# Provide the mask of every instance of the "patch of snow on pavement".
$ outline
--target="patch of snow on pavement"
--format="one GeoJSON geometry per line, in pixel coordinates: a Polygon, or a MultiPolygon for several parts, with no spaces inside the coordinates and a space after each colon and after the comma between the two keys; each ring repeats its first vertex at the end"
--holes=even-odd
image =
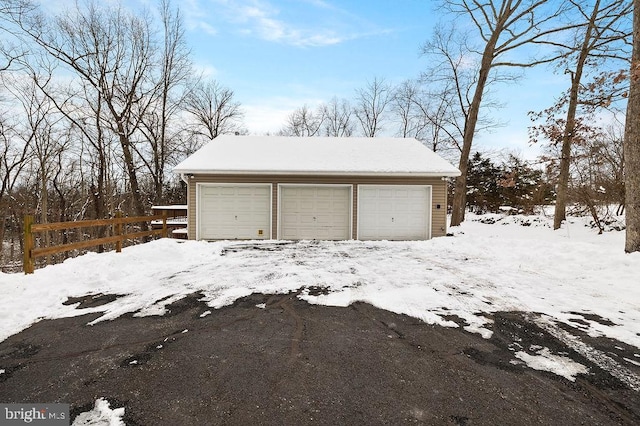
{"type": "Polygon", "coordinates": [[[95,400],[94,408],[90,411],[79,414],[73,422],[72,426],[126,426],[122,418],[124,415],[125,411],[124,407],[111,410],[109,402],[102,398],[95,400]]]}
{"type": "Polygon", "coordinates": [[[588,369],[583,365],[563,356],[552,354],[548,348],[543,348],[536,352],[538,355],[531,355],[525,352],[521,351],[515,353],[515,357],[521,360],[531,368],[550,372],[561,376],[571,381],[575,381],[576,375],[588,373],[588,369]]]}
{"type": "Polygon", "coordinates": [[[533,320],[535,323],[561,342],[569,347],[618,379],[629,386],[633,390],[640,391],[640,377],[624,366],[620,364],[604,352],[590,346],[581,341],[579,337],[564,330],[559,327],[549,318],[540,316],[533,320]]]}

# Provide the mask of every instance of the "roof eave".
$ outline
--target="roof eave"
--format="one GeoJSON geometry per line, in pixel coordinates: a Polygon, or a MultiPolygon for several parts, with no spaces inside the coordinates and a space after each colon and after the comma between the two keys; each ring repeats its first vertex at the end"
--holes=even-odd
{"type": "Polygon", "coordinates": [[[174,172],[184,175],[192,174],[195,175],[233,175],[237,174],[261,176],[270,175],[307,176],[311,175],[318,176],[378,176],[411,177],[456,177],[462,174],[458,171],[409,172],[375,171],[330,171],[300,170],[293,171],[271,170],[209,170],[187,169],[174,169],[174,172]]]}

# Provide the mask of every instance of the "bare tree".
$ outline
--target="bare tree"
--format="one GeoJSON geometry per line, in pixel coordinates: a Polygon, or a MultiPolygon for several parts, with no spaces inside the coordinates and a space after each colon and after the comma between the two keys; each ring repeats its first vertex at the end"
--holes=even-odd
{"type": "Polygon", "coordinates": [[[572,146],[573,169],[577,178],[572,188],[570,182],[568,197],[576,200],[588,210],[600,232],[604,231],[604,224],[611,216],[609,207],[618,204],[617,212],[621,211],[624,204],[623,163],[623,140],[611,125],[607,130],[601,131],[595,138],[589,139],[585,145],[576,145],[572,146]]]}
{"type": "MultiPolygon", "coordinates": [[[[426,105],[420,105],[426,118],[430,124],[429,142],[433,149],[439,151],[452,149],[457,152],[455,156],[458,161],[463,148],[464,134],[475,89],[478,79],[479,65],[474,57],[469,55],[469,34],[460,32],[454,25],[440,25],[435,29],[431,40],[423,45],[422,53],[429,56],[432,65],[421,74],[421,80],[424,84],[428,101],[426,105]]],[[[483,98],[483,107],[476,120],[476,133],[499,126],[500,123],[490,117],[487,112],[502,106],[485,91],[483,98]]],[[[487,86],[503,81],[512,81],[515,77],[510,75],[499,76],[494,73],[488,77],[487,86]]]]}
{"type": "Polygon", "coordinates": [[[365,137],[375,137],[383,130],[383,126],[385,119],[385,112],[392,99],[392,91],[391,87],[384,79],[375,77],[373,81],[367,83],[365,87],[356,90],[354,113],[361,127],[362,133],[365,137]]]}
{"type": "MultiPolygon", "coordinates": [[[[70,82],[66,84],[54,82],[55,65],[45,56],[38,56],[35,60],[22,62],[23,69],[40,92],[55,109],[66,120],[67,136],[71,142],[71,148],[76,148],[73,156],[77,158],[77,169],[80,188],[86,188],[87,200],[82,208],[75,214],[75,218],[105,218],[109,216],[109,200],[114,192],[114,187],[108,183],[112,179],[110,167],[111,163],[118,160],[113,148],[116,142],[111,131],[110,114],[106,110],[102,95],[91,84],[83,80],[70,82]],[[87,208],[91,204],[94,214],[89,213],[87,208]],[[89,166],[86,174],[82,164],[89,166]]],[[[71,203],[61,199],[62,191],[60,180],[69,182],[73,179],[68,170],[64,175],[56,174],[59,178],[54,179],[54,188],[59,197],[62,211],[71,203]]],[[[61,213],[61,221],[71,213],[61,213]]],[[[58,157],[62,158],[61,152],[58,157]]]]}
{"type": "Polygon", "coordinates": [[[234,91],[221,85],[214,80],[204,82],[199,82],[188,95],[185,100],[185,110],[189,112],[195,119],[194,134],[211,140],[222,134],[232,134],[237,132],[244,133],[243,119],[244,113],[239,102],[234,99],[234,91]]]}
{"type": "MultiPolygon", "coordinates": [[[[31,79],[15,78],[8,87],[14,98],[22,108],[24,118],[16,128],[16,134],[27,148],[27,154],[31,161],[37,180],[39,208],[40,215],[39,219],[41,223],[48,223],[50,218],[49,201],[49,192],[53,178],[61,172],[63,165],[60,159],[67,146],[68,139],[61,134],[60,122],[63,117],[56,113],[55,106],[40,90],[36,82],[37,77],[33,75],[31,79]]],[[[49,233],[44,234],[45,243],[49,244],[49,233]]]]}
{"type": "MultiPolygon", "coordinates": [[[[568,186],[566,196],[573,212],[590,214],[601,231],[605,228],[602,225],[603,219],[614,221],[616,216],[622,214],[624,207],[624,169],[622,124],[610,125],[605,128],[587,125],[583,121],[596,121],[592,119],[585,120],[581,117],[577,117],[575,131],[571,148],[571,157],[568,186]],[[611,210],[611,206],[616,206],[615,210],[611,210]]],[[[545,154],[540,157],[551,177],[548,181],[556,187],[561,161],[562,144],[549,144],[544,147],[545,154]]],[[[558,129],[558,133],[560,138],[565,126],[562,119],[558,129]]]]}
{"type": "Polygon", "coordinates": [[[354,124],[352,118],[353,110],[349,103],[346,99],[339,100],[334,96],[329,102],[321,106],[325,120],[324,121],[323,132],[325,136],[336,137],[348,137],[352,136],[354,129],[354,124]]]}
{"type": "Polygon", "coordinates": [[[542,132],[556,135],[551,142],[561,144],[559,176],[554,216],[554,229],[558,229],[566,218],[572,146],[576,141],[576,136],[579,132],[577,118],[579,114],[593,115],[597,110],[609,106],[620,90],[614,86],[624,82],[615,72],[602,74],[600,70],[605,62],[610,65],[615,61],[628,61],[627,38],[631,30],[626,25],[626,19],[631,11],[631,4],[626,0],[597,0],[592,3],[570,0],[573,9],[571,15],[573,22],[583,22],[582,26],[576,28],[572,39],[566,43],[559,41],[555,44],[568,54],[560,60],[558,65],[565,75],[570,76],[570,89],[553,107],[533,117],[549,116],[544,126],[553,127],[542,132]],[[560,123],[552,118],[561,110],[566,110],[565,118],[561,122],[564,127],[553,130],[560,123]],[[594,81],[590,84],[584,84],[590,73],[594,81]]]}
{"type": "MultiPolygon", "coordinates": [[[[19,177],[22,170],[26,166],[29,145],[25,143],[18,143],[13,125],[8,122],[6,113],[2,112],[0,116],[0,260],[2,260],[6,221],[9,214],[9,205],[8,200],[19,177]]],[[[23,58],[26,54],[25,50],[4,37],[0,42],[0,56],[4,59],[0,64],[0,73],[3,73],[11,68],[17,60],[23,58]]],[[[0,17],[10,14],[14,16],[21,16],[33,8],[29,1],[1,1],[0,3],[0,17]]],[[[10,33],[10,28],[6,28],[4,19],[0,19],[0,32],[10,33]]]]}
{"type": "Polygon", "coordinates": [[[19,28],[21,37],[33,42],[49,55],[72,71],[85,83],[99,94],[110,119],[111,130],[118,136],[124,167],[126,171],[135,213],[142,215],[147,211],[138,180],[138,165],[135,157],[133,136],[140,128],[140,120],[150,103],[156,87],[150,76],[150,70],[154,65],[156,47],[153,43],[151,25],[148,17],[139,17],[127,12],[120,7],[100,6],[94,1],[82,6],[77,3],[74,11],[51,18],[46,17],[36,9],[20,15],[9,12],[4,16],[19,28]]]}
{"type": "Polygon", "coordinates": [[[630,86],[628,98],[624,144],[625,163],[624,167],[626,171],[625,176],[626,231],[625,249],[627,253],[640,251],[640,176],[637,172],[640,168],[640,0],[633,0],[633,46],[630,73],[630,86]]]}
{"type": "MultiPolygon", "coordinates": [[[[13,29],[8,21],[3,18],[5,16],[19,17],[32,12],[35,7],[30,0],[0,0],[0,31],[6,34],[11,34],[13,29]],[[2,25],[8,23],[10,25],[2,25]]],[[[24,59],[28,54],[27,48],[9,37],[3,37],[0,41],[0,57],[4,57],[4,61],[0,63],[0,72],[9,70],[13,67],[15,63],[24,59]]]]}
{"type": "MultiPolygon", "coordinates": [[[[88,180],[88,194],[93,210],[93,217],[100,219],[108,217],[115,209],[111,201],[112,195],[115,191],[115,187],[113,183],[112,163],[116,161],[115,151],[114,147],[117,143],[117,138],[109,131],[110,127],[108,121],[110,116],[106,109],[102,96],[94,91],[85,84],[82,90],[73,96],[74,101],[60,105],[60,109],[78,132],[80,141],[81,151],[80,158],[89,167],[88,180]]],[[[105,231],[100,227],[98,237],[102,237],[105,231]]],[[[84,217],[84,211],[79,213],[84,217]]]]}
{"type": "Polygon", "coordinates": [[[188,91],[186,87],[192,73],[192,69],[183,26],[179,9],[173,10],[169,0],[161,0],[160,11],[163,34],[163,42],[160,54],[160,64],[158,68],[156,88],[151,104],[142,117],[141,124],[141,131],[145,137],[138,143],[134,145],[139,157],[148,171],[153,185],[154,203],[163,203],[163,191],[166,180],[167,167],[181,140],[184,126],[176,125],[180,117],[184,97],[188,91]]]}
{"type": "MultiPolygon", "coordinates": [[[[6,227],[6,221],[10,213],[9,204],[9,200],[12,196],[13,189],[27,163],[28,149],[28,144],[19,141],[14,132],[13,126],[8,124],[4,114],[0,118],[0,246],[4,240],[4,236],[6,227]]],[[[0,261],[2,259],[3,251],[0,247],[0,261]]]]}
{"type": "Polygon", "coordinates": [[[513,54],[524,47],[544,43],[554,43],[550,37],[572,26],[561,26],[555,21],[563,12],[565,7],[564,2],[553,2],[546,0],[443,0],[444,7],[453,13],[467,17],[481,43],[479,50],[468,45],[470,54],[479,56],[479,66],[473,92],[466,117],[459,166],[462,175],[456,179],[454,194],[451,226],[459,225],[464,219],[466,200],[466,179],[469,157],[474,137],[476,133],[479,114],[492,72],[497,73],[498,68],[510,68],[527,67],[551,61],[556,58],[533,59],[524,61],[517,60],[513,54]]]}
{"type": "Polygon", "coordinates": [[[430,122],[426,114],[428,102],[424,92],[420,84],[415,80],[405,80],[396,87],[393,94],[391,105],[391,110],[398,120],[399,128],[397,135],[404,138],[409,137],[413,137],[422,141],[426,139],[426,135],[430,122]]]}
{"type": "MultiPolygon", "coordinates": [[[[76,141],[76,147],[81,186],[87,188],[87,201],[84,208],[77,212],[76,218],[106,218],[113,211],[110,199],[114,192],[115,186],[109,182],[114,179],[111,167],[112,163],[117,161],[114,147],[117,143],[115,135],[111,132],[110,115],[106,110],[102,95],[86,82],[81,81],[79,85],[72,83],[66,86],[53,84],[50,80],[52,71],[49,67],[49,77],[43,81],[38,76],[37,72],[30,68],[33,81],[39,88],[41,92],[55,107],[58,112],[63,115],[67,122],[69,138],[76,141]],[[92,215],[86,210],[88,205],[92,206],[92,215]],[[86,179],[83,164],[88,167],[86,179]]],[[[40,65],[41,71],[48,67],[40,65]]],[[[101,228],[99,237],[104,236],[101,228]]]]}
{"type": "Polygon", "coordinates": [[[461,146],[459,142],[462,138],[464,121],[462,111],[456,107],[456,103],[451,101],[456,98],[451,96],[450,86],[445,85],[439,90],[428,93],[429,101],[425,104],[420,104],[425,119],[429,125],[425,130],[423,136],[423,142],[430,146],[433,151],[456,151],[456,158],[461,150],[461,146]]]}
{"type": "Polygon", "coordinates": [[[315,112],[306,105],[304,105],[292,112],[287,118],[286,124],[279,132],[279,134],[287,136],[309,137],[314,136],[319,136],[325,119],[325,112],[321,105],[315,112]]]}

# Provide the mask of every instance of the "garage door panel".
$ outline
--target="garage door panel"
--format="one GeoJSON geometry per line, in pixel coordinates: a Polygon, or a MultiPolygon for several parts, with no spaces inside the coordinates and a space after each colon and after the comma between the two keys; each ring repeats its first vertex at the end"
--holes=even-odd
{"type": "Polygon", "coordinates": [[[232,198],[225,198],[221,197],[217,202],[214,201],[212,206],[214,210],[217,210],[221,212],[225,212],[234,209],[235,206],[239,204],[239,200],[235,200],[232,198]]]}
{"type": "Polygon", "coordinates": [[[342,215],[333,214],[329,213],[319,214],[315,215],[314,223],[316,223],[318,227],[329,227],[335,224],[339,224],[344,225],[342,215]]]}
{"type": "Polygon", "coordinates": [[[255,193],[255,188],[251,187],[238,187],[237,190],[233,195],[242,196],[252,196],[259,195],[255,193]]]}
{"type": "Polygon", "coordinates": [[[220,195],[228,197],[234,197],[238,195],[241,195],[242,189],[237,187],[221,187],[219,193],[220,195]]]}
{"type": "Polygon", "coordinates": [[[306,215],[311,216],[313,215],[315,211],[313,207],[314,206],[306,205],[300,205],[299,203],[297,210],[298,213],[306,215]]]}
{"type": "Polygon", "coordinates": [[[407,199],[401,198],[393,200],[380,200],[386,203],[382,206],[385,207],[389,206],[393,208],[393,211],[401,212],[410,211],[412,207],[412,201],[407,199]]]}
{"type": "Polygon", "coordinates": [[[298,224],[309,226],[314,226],[316,222],[316,218],[312,216],[308,215],[299,215],[297,221],[298,224]]]}
{"type": "Polygon", "coordinates": [[[387,185],[377,186],[359,186],[359,210],[358,230],[359,238],[365,240],[408,240],[425,239],[429,237],[429,232],[431,208],[431,187],[426,185],[399,186],[387,185]]]}
{"type": "Polygon", "coordinates": [[[413,227],[411,228],[418,227],[426,227],[427,225],[426,220],[422,219],[412,219],[408,220],[408,226],[413,227]]]}
{"type": "Polygon", "coordinates": [[[282,203],[282,207],[283,211],[293,211],[297,212],[298,210],[298,204],[297,200],[283,200],[282,203]]]}
{"type": "Polygon", "coordinates": [[[316,239],[339,240],[350,238],[350,187],[343,187],[284,186],[280,187],[280,237],[286,239],[316,239]]]}
{"type": "Polygon", "coordinates": [[[266,185],[240,185],[236,186],[230,185],[206,185],[201,188],[199,198],[199,239],[270,239],[270,220],[271,214],[270,199],[271,187],[266,185]]]}
{"type": "Polygon", "coordinates": [[[333,197],[334,193],[332,189],[328,188],[316,188],[312,191],[315,193],[315,197],[319,200],[326,199],[330,199],[333,197]]]}

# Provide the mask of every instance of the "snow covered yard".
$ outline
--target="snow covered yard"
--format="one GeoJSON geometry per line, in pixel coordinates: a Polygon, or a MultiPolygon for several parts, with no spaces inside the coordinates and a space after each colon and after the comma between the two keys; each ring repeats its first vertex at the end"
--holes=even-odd
{"type": "MultiPolygon", "coordinates": [[[[640,253],[628,254],[623,253],[624,232],[609,232],[599,235],[585,224],[585,219],[573,218],[559,231],[552,231],[547,218],[534,216],[471,215],[462,226],[452,229],[454,236],[418,242],[319,242],[315,241],[223,242],[209,243],[166,239],[127,248],[121,253],[89,254],[38,270],[32,275],[0,274],[0,341],[45,318],[59,318],[97,312],[104,312],[95,322],[112,319],[134,311],[136,316],[163,315],[166,306],[189,294],[201,292],[211,308],[219,308],[252,293],[285,293],[298,290],[302,299],[315,304],[346,306],[356,301],[363,301],[387,310],[412,316],[427,322],[453,327],[459,326],[488,338],[492,332],[491,313],[502,311],[531,311],[534,322],[636,390],[640,390],[640,378],[602,353],[588,347],[556,324],[568,325],[594,336],[606,336],[640,349],[640,253]],[[75,304],[63,304],[70,298],[87,295],[119,295],[113,301],[93,308],[77,310],[75,304]]],[[[514,346],[514,362],[524,362],[533,368],[547,369],[570,379],[584,371],[584,367],[543,348],[518,348],[514,346]]],[[[625,358],[631,365],[640,366],[639,349],[625,358]]]]}

